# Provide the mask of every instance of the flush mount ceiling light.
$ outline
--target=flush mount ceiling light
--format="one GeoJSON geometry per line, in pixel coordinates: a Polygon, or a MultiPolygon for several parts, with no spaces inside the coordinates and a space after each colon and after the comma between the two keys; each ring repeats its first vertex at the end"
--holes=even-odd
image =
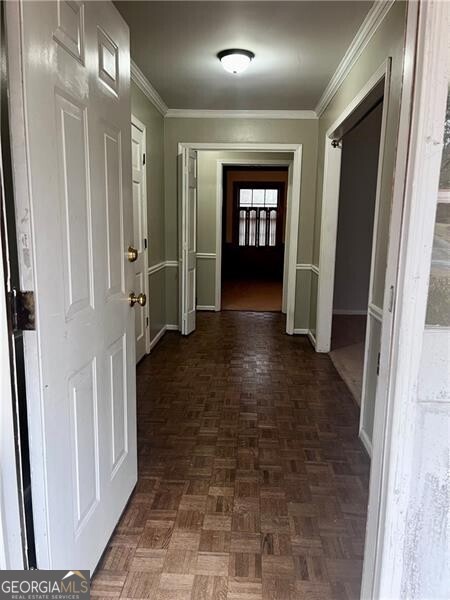
{"type": "Polygon", "coordinates": [[[254,57],[254,53],[250,51],[242,49],[229,49],[219,52],[217,56],[225,70],[230,73],[237,74],[242,73],[247,68],[254,57]]]}

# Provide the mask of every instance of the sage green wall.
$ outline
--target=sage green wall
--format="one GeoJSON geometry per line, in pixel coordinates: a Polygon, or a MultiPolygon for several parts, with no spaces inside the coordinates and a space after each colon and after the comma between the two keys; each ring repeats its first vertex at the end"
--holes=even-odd
{"type": "MultiPolygon", "coordinates": [[[[316,172],[318,119],[293,120],[275,119],[229,119],[165,118],[165,198],[166,202],[165,223],[166,260],[176,260],[178,256],[177,228],[178,223],[177,174],[177,155],[179,142],[242,143],[294,143],[303,145],[302,166],[301,199],[298,255],[297,259],[299,263],[311,264],[313,254],[314,220],[316,196],[316,172]]],[[[175,278],[171,278],[166,291],[167,298],[178,297],[178,291],[175,278]]],[[[295,327],[309,327],[309,314],[295,319],[295,327]]],[[[304,275],[305,271],[298,271],[298,275],[305,281],[302,289],[309,288],[310,277],[304,275]]],[[[174,314],[175,308],[171,299],[171,317],[179,317],[174,314]]]]}
{"type": "MultiPolygon", "coordinates": [[[[387,256],[387,248],[392,191],[400,107],[402,84],[406,15],[406,2],[397,0],[338,90],[319,121],[319,140],[317,174],[317,208],[315,222],[313,262],[318,265],[320,248],[321,203],[322,199],[324,155],[326,132],[370,78],[389,56],[392,60],[390,95],[388,101],[388,117],[383,159],[383,176],[380,189],[380,209],[378,227],[379,252],[376,257],[374,282],[375,302],[381,308],[383,303],[384,283],[387,256]]],[[[317,294],[311,296],[311,315],[316,312],[317,294]]]]}
{"type": "MultiPolygon", "coordinates": [[[[154,106],[133,82],[131,88],[131,106],[132,114],[138,118],[146,127],[146,155],[147,177],[147,205],[149,256],[149,267],[165,261],[164,176],[164,119],[154,106]]],[[[163,269],[149,276],[150,337],[152,340],[166,323],[166,287],[163,269]]]]}

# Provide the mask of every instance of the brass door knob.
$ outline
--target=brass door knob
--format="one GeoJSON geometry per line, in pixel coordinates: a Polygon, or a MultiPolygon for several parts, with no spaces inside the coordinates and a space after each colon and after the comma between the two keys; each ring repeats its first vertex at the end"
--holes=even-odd
{"type": "Polygon", "coordinates": [[[138,256],[138,250],[135,248],[129,245],[127,253],[127,257],[129,262],[134,262],[137,260],[138,256]]]}
{"type": "Polygon", "coordinates": [[[137,302],[143,308],[146,304],[147,299],[145,294],[141,293],[137,295],[133,292],[131,292],[128,298],[130,306],[133,307],[137,302]]]}

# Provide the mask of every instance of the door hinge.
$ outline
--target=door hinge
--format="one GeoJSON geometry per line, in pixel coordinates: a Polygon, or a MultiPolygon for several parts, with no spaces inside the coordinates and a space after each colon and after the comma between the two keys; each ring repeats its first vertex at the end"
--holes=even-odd
{"type": "Polygon", "coordinates": [[[35,308],[34,291],[21,291],[14,288],[8,293],[9,303],[9,307],[13,331],[35,330],[35,308]]]}
{"type": "Polygon", "coordinates": [[[378,377],[380,370],[380,352],[378,352],[377,359],[377,364],[376,373],[378,377]]]}
{"type": "Polygon", "coordinates": [[[144,248],[147,249],[148,245],[148,243],[147,238],[144,238],[144,248]]]}
{"type": "Polygon", "coordinates": [[[150,326],[149,325],[149,317],[146,317],[146,327],[150,326]]]}
{"type": "Polygon", "coordinates": [[[143,165],[147,164],[146,163],[146,155],[147,154],[143,153],[143,165]]]}

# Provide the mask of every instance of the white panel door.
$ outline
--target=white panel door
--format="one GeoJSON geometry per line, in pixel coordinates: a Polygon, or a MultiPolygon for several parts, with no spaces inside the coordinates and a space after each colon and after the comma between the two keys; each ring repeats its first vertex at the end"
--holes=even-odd
{"type": "MultiPolygon", "coordinates": [[[[32,487],[39,569],[94,569],[137,480],[135,393],[135,357],[134,312],[141,307],[130,308],[127,295],[134,285],[134,267],[127,259],[126,250],[133,242],[130,148],[130,72],[129,33],[126,25],[111,2],[80,2],[61,0],[53,2],[22,2],[20,6],[21,36],[26,124],[26,143],[32,223],[31,227],[36,301],[36,326],[38,366],[35,372],[27,370],[27,389],[38,390],[39,406],[29,406],[30,430],[40,434],[31,438],[32,487]]],[[[33,360],[26,354],[27,369],[33,360]]]]}
{"type": "Polygon", "coordinates": [[[196,327],[196,279],[197,223],[197,151],[184,149],[183,152],[183,185],[182,208],[183,215],[182,224],[182,271],[181,275],[182,279],[182,334],[187,335],[194,331],[196,327]]]}
{"type": "Polygon", "coordinates": [[[145,143],[145,127],[138,119],[132,116],[132,150],[131,154],[132,166],[133,221],[133,245],[138,254],[134,263],[135,269],[134,289],[135,293],[145,292],[147,299],[147,304],[139,310],[135,311],[136,360],[138,363],[149,350],[148,334],[149,330],[148,291],[148,258],[146,194],[146,166],[145,143]]]}

